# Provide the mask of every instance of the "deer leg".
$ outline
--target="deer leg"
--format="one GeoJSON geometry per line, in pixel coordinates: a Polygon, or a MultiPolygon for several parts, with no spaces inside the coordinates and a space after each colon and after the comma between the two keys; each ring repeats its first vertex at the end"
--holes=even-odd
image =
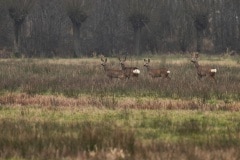
{"type": "Polygon", "coordinates": [[[214,75],[212,76],[210,76],[214,81],[216,84],[217,82],[214,75]]]}
{"type": "Polygon", "coordinates": [[[198,74],[198,79],[201,80],[202,79],[202,75],[200,74],[198,74]]]}
{"type": "Polygon", "coordinates": [[[171,80],[171,77],[170,79],[169,74],[165,74],[165,78],[169,80],[171,80]]]}

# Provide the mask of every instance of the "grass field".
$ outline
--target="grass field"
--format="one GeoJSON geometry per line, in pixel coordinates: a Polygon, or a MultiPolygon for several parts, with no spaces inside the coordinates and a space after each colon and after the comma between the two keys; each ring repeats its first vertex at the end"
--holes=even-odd
{"type": "MultiPolygon", "coordinates": [[[[194,66],[190,62],[188,57],[180,55],[166,55],[162,56],[151,56],[151,65],[156,67],[167,66],[171,72],[171,81],[161,79],[153,79],[148,76],[143,64],[143,58],[132,58],[126,64],[140,67],[141,73],[139,79],[121,80],[109,80],[100,65],[100,59],[96,58],[78,59],[4,59],[0,61],[0,159],[126,159],[197,159],[201,160],[216,159],[240,159],[239,147],[240,143],[240,87],[239,82],[240,78],[239,71],[240,67],[236,58],[213,56],[201,56],[200,64],[215,66],[218,71],[216,76],[217,84],[207,78],[198,81],[194,66]]],[[[112,67],[121,68],[116,58],[110,58],[109,63],[112,67]]]]}

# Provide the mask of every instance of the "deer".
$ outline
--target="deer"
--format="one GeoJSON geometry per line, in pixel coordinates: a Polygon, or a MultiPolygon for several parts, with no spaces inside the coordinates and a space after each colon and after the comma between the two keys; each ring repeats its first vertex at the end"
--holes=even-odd
{"type": "Polygon", "coordinates": [[[118,58],[122,69],[123,70],[126,77],[127,78],[129,79],[131,77],[138,77],[140,73],[140,72],[139,68],[135,67],[127,67],[125,66],[126,56],[122,61],[120,57],[118,58]]]}
{"type": "Polygon", "coordinates": [[[171,79],[169,76],[170,72],[171,71],[165,68],[163,68],[155,69],[151,68],[149,64],[150,64],[150,59],[144,59],[145,64],[144,65],[145,68],[146,66],[148,74],[153,78],[161,77],[165,78],[169,80],[171,79]]]}
{"type": "Polygon", "coordinates": [[[120,79],[124,79],[126,77],[123,70],[108,68],[107,63],[107,58],[103,59],[102,57],[101,59],[102,63],[100,64],[103,66],[104,70],[105,71],[107,76],[111,79],[116,78],[120,79]]]}
{"type": "Polygon", "coordinates": [[[199,65],[198,60],[199,54],[197,53],[193,53],[192,56],[191,61],[194,65],[196,69],[197,73],[199,79],[202,79],[202,77],[206,77],[207,76],[213,79],[216,84],[216,82],[215,75],[217,71],[217,69],[215,68],[211,68],[213,67],[199,65]]]}

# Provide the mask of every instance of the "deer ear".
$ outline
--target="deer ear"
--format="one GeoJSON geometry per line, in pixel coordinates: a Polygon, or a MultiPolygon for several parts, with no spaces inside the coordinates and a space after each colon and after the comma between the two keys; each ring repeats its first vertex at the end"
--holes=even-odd
{"type": "Polygon", "coordinates": [[[197,58],[199,57],[199,53],[198,52],[194,52],[193,54],[192,52],[192,57],[197,58]]]}
{"type": "Polygon", "coordinates": [[[150,59],[148,59],[148,62],[150,62],[150,59]]]}
{"type": "Polygon", "coordinates": [[[105,62],[107,62],[107,58],[105,58],[105,62]]]}
{"type": "Polygon", "coordinates": [[[101,61],[104,62],[103,58],[101,58],[101,61]]]}
{"type": "Polygon", "coordinates": [[[126,61],[127,57],[125,55],[124,61],[126,61]]]}

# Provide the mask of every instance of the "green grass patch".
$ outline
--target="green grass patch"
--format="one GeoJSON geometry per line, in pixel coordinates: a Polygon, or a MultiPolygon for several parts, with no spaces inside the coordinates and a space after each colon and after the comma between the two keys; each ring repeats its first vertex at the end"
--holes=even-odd
{"type": "MultiPolygon", "coordinates": [[[[41,159],[47,157],[53,159],[60,157],[76,157],[81,153],[87,152],[89,157],[91,152],[107,151],[112,148],[121,148],[127,156],[133,158],[137,155],[141,155],[143,150],[159,145],[159,149],[167,144],[171,147],[184,145],[185,148],[193,146],[203,148],[211,148],[211,150],[226,149],[229,147],[237,149],[240,143],[239,137],[240,133],[239,112],[226,112],[180,111],[152,110],[131,110],[123,109],[119,110],[95,109],[61,108],[51,109],[53,108],[25,107],[1,107],[0,114],[0,128],[2,132],[0,134],[0,157],[7,158],[19,157],[25,159],[34,158],[41,159]]],[[[187,152],[186,155],[191,154],[187,152]]]]}

